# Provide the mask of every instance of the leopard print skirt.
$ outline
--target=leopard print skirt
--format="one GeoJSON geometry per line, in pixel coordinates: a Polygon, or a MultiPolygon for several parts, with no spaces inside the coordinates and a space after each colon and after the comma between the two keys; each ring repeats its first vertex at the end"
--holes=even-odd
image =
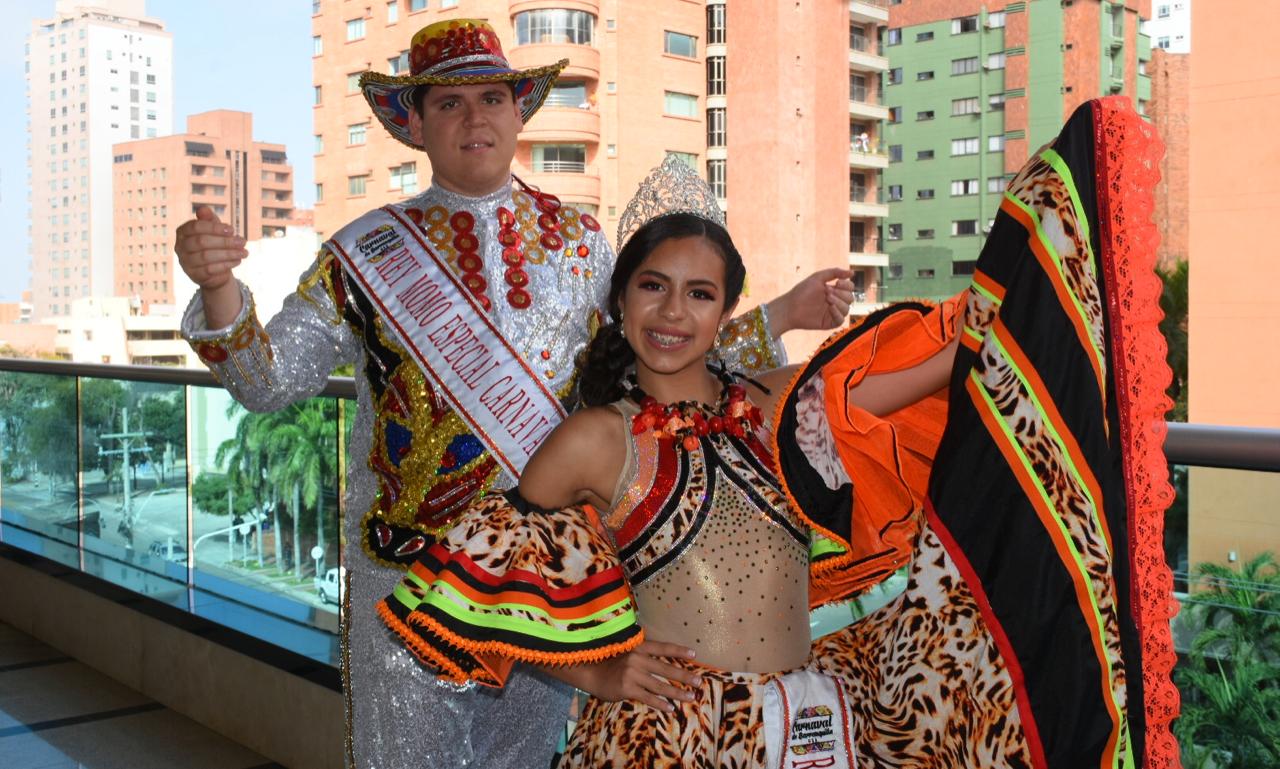
{"type": "MultiPolygon", "coordinates": [[[[852,708],[855,751],[861,769],[956,769],[963,767],[1030,768],[1031,757],[1017,708],[1013,682],[972,596],[936,535],[926,525],[917,544],[905,591],[893,602],[841,630],[814,641],[806,668],[842,680],[852,708]]],[[[703,769],[746,769],[766,766],[762,715],[764,686],[783,674],[726,673],[682,660],[667,661],[696,671],[704,680],[693,702],[677,702],[674,712],[662,712],[633,701],[611,702],[589,699],[560,763],[560,769],[672,767],[703,769]]]]}

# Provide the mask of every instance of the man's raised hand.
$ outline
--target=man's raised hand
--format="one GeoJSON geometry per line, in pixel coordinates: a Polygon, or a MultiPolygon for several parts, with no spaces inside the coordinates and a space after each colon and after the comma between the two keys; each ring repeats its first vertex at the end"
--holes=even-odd
{"type": "Polygon", "coordinates": [[[176,230],[175,250],[180,265],[186,275],[198,286],[207,291],[216,291],[231,282],[233,269],[247,256],[244,239],[235,235],[231,227],[222,223],[208,206],[200,206],[196,212],[196,218],[180,225],[176,230]]]}

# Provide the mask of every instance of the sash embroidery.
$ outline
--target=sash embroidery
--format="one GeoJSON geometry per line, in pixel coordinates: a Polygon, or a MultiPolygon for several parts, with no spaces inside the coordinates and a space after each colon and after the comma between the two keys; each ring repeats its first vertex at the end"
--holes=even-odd
{"type": "Polygon", "coordinates": [[[857,763],[852,747],[851,716],[843,686],[837,679],[815,672],[802,670],[789,673],[767,684],[763,697],[763,714],[766,749],[766,766],[770,769],[856,769],[857,763]]]}
{"type": "Polygon", "coordinates": [[[558,399],[541,381],[483,311],[475,297],[462,285],[443,259],[431,250],[414,223],[389,206],[367,213],[334,235],[330,242],[346,268],[358,280],[388,326],[435,387],[448,399],[456,412],[509,474],[515,479],[538,446],[566,414],[558,399]]]}

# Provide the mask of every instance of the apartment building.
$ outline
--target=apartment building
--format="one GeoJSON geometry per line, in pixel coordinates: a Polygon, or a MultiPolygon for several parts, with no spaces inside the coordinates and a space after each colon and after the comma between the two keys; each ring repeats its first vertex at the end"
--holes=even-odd
{"type": "Polygon", "coordinates": [[[891,209],[883,230],[887,253],[886,294],[891,299],[914,297],[943,298],[965,289],[1008,180],[1037,148],[1054,137],[1074,109],[1089,99],[1112,94],[1128,94],[1142,113],[1151,97],[1151,84],[1145,68],[1151,56],[1150,38],[1139,30],[1140,22],[1150,16],[1150,0],[1064,0],[1060,2],[903,0],[892,5],[884,40],[890,67],[885,77],[884,102],[890,111],[885,130],[890,164],[884,173],[885,199],[891,209]]]}
{"type": "Polygon", "coordinates": [[[97,0],[93,3],[58,0],[53,18],[35,21],[26,42],[31,226],[31,283],[36,320],[69,315],[73,298],[110,294],[114,286],[111,209],[112,191],[112,145],[119,141],[169,134],[172,128],[172,39],[160,21],[145,16],[145,0],[97,0]]]}
{"type": "Polygon", "coordinates": [[[394,74],[408,71],[408,44],[415,31],[435,21],[464,17],[486,18],[494,27],[513,66],[524,68],[567,58],[570,62],[545,104],[521,134],[513,169],[522,179],[596,214],[612,238],[620,214],[641,180],[670,153],[699,168],[718,195],[749,268],[748,305],[777,294],[814,268],[854,264],[861,309],[871,307],[886,259],[876,234],[886,208],[878,201],[879,175],[888,162],[880,137],[879,74],[889,67],[880,50],[879,33],[890,17],[884,1],[788,5],[662,0],[648,3],[479,0],[396,0],[372,3],[320,0],[312,3],[315,99],[316,231],[325,237],[367,209],[414,194],[431,180],[426,155],[399,144],[378,127],[357,87],[360,72],[373,69],[394,74]],[[831,77],[833,62],[850,76],[831,77]]]}
{"type": "Polygon", "coordinates": [[[116,144],[113,151],[115,280],[110,294],[129,298],[136,312],[147,315],[157,305],[172,309],[178,298],[173,287],[178,267],[172,248],[176,227],[191,217],[198,206],[205,205],[246,240],[283,236],[286,225],[294,225],[293,176],[283,145],[253,141],[251,114],[232,110],[216,110],[187,117],[186,133],[116,144]]]}

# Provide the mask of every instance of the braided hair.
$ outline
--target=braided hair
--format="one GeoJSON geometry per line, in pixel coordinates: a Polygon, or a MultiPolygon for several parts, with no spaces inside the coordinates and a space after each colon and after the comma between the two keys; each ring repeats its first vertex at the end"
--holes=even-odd
{"type": "Polygon", "coordinates": [[[611,278],[607,301],[609,319],[599,329],[577,361],[579,392],[585,406],[606,405],[624,396],[623,377],[635,360],[634,352],[622,334],[620,311],[621,298],[631,277],[653,250],[666,240],[687,237],[703,237],[720,254],[725,263],[725,278],[724,307],[731,307],[740,295],[745,277],[745,266],[728,233],[722,226],[693,214],[673,213],[650,220],[633,234],[619,253],[611,278]]]}

